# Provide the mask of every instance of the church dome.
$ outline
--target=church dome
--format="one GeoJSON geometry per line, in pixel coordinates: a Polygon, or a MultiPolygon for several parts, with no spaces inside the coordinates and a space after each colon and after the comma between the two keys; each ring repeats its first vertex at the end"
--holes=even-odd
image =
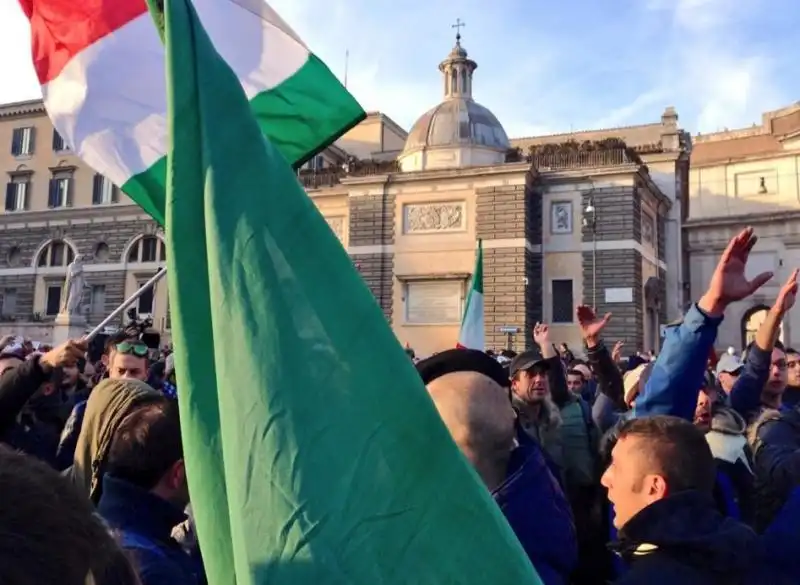
{"type": "Polygon", "coordinates": [[[457,146],[466,145],[478,145],[505,151],[510,147],[509,140],[501,124],[490,110],[474,101],[466,98],[455,98],[446,100],[425,113],[416,121],[408,135],[405,145],[404,152],[427,147],[457,146]]]}
{"type": "Polygon", "coordinates": [[[472,96],[473,76],[477,63],[469,58],[467,52],[460,43],[461,37],[458,33],[455,45],[447,57],[439,66],[443,78],[444,100],[421,116],[415,123],[408,135],[403,151],[398,160],[403,171],[415,171],[444,168],[491,165],[503,162],[510,145],[507,135],[501,124],[490,110],[474,101],[472,96]]]}

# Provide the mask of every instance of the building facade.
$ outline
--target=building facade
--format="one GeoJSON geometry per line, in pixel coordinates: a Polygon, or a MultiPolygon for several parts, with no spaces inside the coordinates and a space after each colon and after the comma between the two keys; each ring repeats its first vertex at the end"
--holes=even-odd
{"type": "MultiPolygon", "coordinates": [[[[754,296],[729,308],[718,333],[717,344],[719,350],[728,347],[741,348],[751,341],[780,288],[794,268],[800,267],[800,103],[764,114],[760,125],[694,137],[690,183],[689,216],[684,228],[691,270],[691,295],[694,300],[703,294],[721,253],[731,237],[748,225],[753,226],[759,236],[759,242],[750,256],[748,270],[751,275],[766,271],[774,272],[775,277],[754,296]]],[[[788,344],[800,342],[800,316],[796,311],[789,314],[782,328],[782,340],[788,344]]]]}
{"type": "MultiPolygon", "coordinates": [[[[455,345],[474,265],[477,239],[483,241],[487,347],[528,346],[532,328],[538,320],[551,323],[554,339],[578,346],[581,338],[574,318],[574,306],[583,302],[614,314],[607,336],[643,350],[658,348],[659,326],[676,316],[684,301],[680,235],[687,194],[690,139],[677,125],[677,114],[669,108],[656,124],[554,136],[510,139],[495,115],[472,97],[477,64],[458,41],[440,65],[444,98],[406,131],[377,111],[298,171],[298,177],[346,249],[400,339],[423,355],[455,345]]],[[[80,162],[53,130],[39,101],[1,107],[0,112],[0,159],[7,181],[5,207],[0,219],[0,331],[48,341],[51,322],[60,304],[66,265],[79,253],[85,260],[88,286],[83,307],[90,326],[98,322],[165,264],[165,249],[159,228],[114,186],[80,162]]],[[[171,326],[165,280],[136,304],[139,315],[152,315],[155,330],[167,342],[171,326]]]]}

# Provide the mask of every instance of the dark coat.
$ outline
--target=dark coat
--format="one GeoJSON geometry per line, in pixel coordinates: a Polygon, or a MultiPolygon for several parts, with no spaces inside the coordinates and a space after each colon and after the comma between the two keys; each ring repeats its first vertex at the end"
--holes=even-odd
{"type": "Polygon", "coordinates": [[[569,582],[569,576],[577,562],[577,539],[571,510],[565,495],[550,469],[540,446],[521,429],[518,433],[519,445],[512,454],[507,480],[492,493],[495,501],[502,511],[545,585],[563,585],[569,582]]]}
{"type": "Polygon", "coordinates": [[[720,513],[711,497],[691,490],[673,495],[648,506],[632,518],[619,532],[619,541],[612,546],[621,555],[629,568],[615,583],[619,585],[765,585],[784,585],[793,581],[779,574],[765,561],[763,545],[759,537],[747,526],[720,513]]]}
{"type": "Polygon", "coordinates": [[[200,568],[172,537],[172,529],[186,519],[184,512],[166,501],[130,483],[106,475],[103,479],[103,490],[97,511],[112,529],[119,532],[122,547],[129,553],[138,572],[142,585],[196,585],[201,582],[200,568]]]}

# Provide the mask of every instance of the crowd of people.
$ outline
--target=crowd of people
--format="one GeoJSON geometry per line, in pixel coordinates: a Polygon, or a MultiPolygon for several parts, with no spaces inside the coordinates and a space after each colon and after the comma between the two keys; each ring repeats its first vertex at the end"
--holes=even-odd
{"type": "MultiPolygon", "coordinates": [[[[598,316],[591,307],[577,306],[576,315],[584,343],[581,360],[541,322],[533,330],[534,347],[520,353],[453,349],[414,362],[444,425],[499,507],[545,585],[622,584],[779,584],[800,582],[800,559],[791,552],[800,535],[800,354],[778,341],[782,323],[798,293],[797,270],[783,284],[752,344],[741,352],[714,352],[718,327],[729,304],[747,299],[773,276],[746,277],[747,258],[757,239],[750,228],[730,240],[705,293],[678,322],[667,328],[660,353],[622,357],[623,345],[602,337],[612,315],[598,316]]],[[[156,361],[141,339],[124,332],[109,339],[101,360],[88,364],[86,342],[77,339],[41,351],[0,341],[0,529],[0,582],[9,584],[88,583],[205,584],[201,551],[194,533],[183,456],[174,369],[169,352],[156,361]]]]}

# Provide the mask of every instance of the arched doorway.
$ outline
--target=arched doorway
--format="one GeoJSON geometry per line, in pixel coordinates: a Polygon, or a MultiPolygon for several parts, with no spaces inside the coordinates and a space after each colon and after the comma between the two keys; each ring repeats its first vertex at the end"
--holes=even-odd
{"type": "MultiPolygon", "coordinates": [[[[746,347],[754,341],[758,330],[766,318],[769,311],[769,307],[765,305],[756,305],[745,312],[742,318],[741,325],[742,349],[746,347]]],[[[783,325],[781,324],[779,335],[779,339],[783,342],[783,325]]]]}

